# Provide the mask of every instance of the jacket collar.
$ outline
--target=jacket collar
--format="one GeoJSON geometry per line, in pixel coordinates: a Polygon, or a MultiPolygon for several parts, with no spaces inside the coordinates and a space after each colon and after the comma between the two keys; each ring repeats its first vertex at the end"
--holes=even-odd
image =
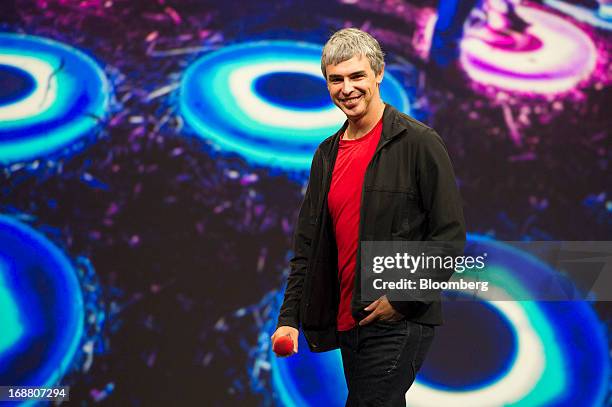
{"type": "Polygon", "coordinates": [[[383,128],[381,138],[386,140],[390,140],[398,136],[405,128],[399,124],[400,112],[396,108],[391,105],[385,103],[385,108],[383,114],[383,128]]]}
{"type": "MultiPolygon", "coordinates": [[[[396,108],[389,104],[385,103],[385,108],[383,112],[383,126],[380,144],[384,143],[398,136],[404,129],[398,122],[400,112],[396,108]]],[[[346,120],[342,126],[328,141],[321,146],[322,152],[329,157],[337,148],[340,138],[348,126],[348,120],[346,120]]]]}

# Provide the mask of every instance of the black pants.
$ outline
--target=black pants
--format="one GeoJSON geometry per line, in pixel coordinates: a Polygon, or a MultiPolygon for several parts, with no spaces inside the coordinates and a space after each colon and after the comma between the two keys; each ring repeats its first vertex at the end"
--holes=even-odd
{"type": "Polygon", "coordinates": [[[396,322],[385,322],[377,321],[365,326],[357,326],[348,331],[339,332],[339,338],[345,376],[349,392],[345,406],[350,407],[406,406],[405,395],[414,381],[415,377],[423,362],[434,336],[434,327],[403,320],[396,322]]]}

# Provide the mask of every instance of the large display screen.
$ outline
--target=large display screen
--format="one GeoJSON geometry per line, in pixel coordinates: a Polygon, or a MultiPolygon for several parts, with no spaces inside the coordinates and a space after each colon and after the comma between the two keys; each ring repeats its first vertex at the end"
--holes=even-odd
{"type": "MultiPolygon", "coordinates": [[[[15,388],[69,386],[70,401],[80,405],[343,406],[347,393],[339,351],[312,354],[302,336],[298,355],[277,359],[270,344],[288,275],[293,231],[316,146],[343,126],[345,115],[332,103],[320,65],[322,47],[334,30],[356,26],[377,38],[386,54],[381,99],[435,129],[443,139],[453,163],[463,203],[469,239],[504,253],[504,266],[522,268],[528,255],[506,247],[504,241],[612,241],[612,194],[610,172],[612,9],[608,1],[514,0],[450,1],[359,0],[218,2],[205,0],[3,0],[0,6],[0,385],[15,388]]],[[[406,399],[407,406],[603,406],[610,402],[610,303],[594,297],[581,301],[491,301],[449,302],[427,359],[406,399]]],[[[34,405],[32,401],[0,401],[0,405],[34,405]]]]}

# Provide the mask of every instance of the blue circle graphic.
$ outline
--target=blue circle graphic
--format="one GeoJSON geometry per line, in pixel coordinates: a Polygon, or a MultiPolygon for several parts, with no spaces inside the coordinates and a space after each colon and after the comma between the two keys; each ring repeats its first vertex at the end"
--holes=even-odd
{"type": "Polygon", "coordinates": [[[323,108],[329,104],[329,95],[325,90],[325,82],[322,77],[318,78],[311,75],[301,73],[285,72],[277,72],[263,75],[257,79],[254,85],[258,95],[271,103],[288,107],[308,109],[323,108]],[[304,90],[298,99],[295,95],[295,89],[304,90]]]}
{"type": "Polygon", "coordinates": [[[59,382],[73,361],[83,334],[84,324],[84,310],[83,299],[78,279],[74,269],[64,253],[42,235],[28,226],[8,217],[0,215],[0,325],[2,332],[0,336],[0,383],[16,386],[52,386],[59,382]]]}
{"type": "Polygon", "coordinates": [[[3,84],[0,94],[0,164],[29,160],[47,155],[72,144],[93,130],[105,115],[109,101],[109,84],[103,71],[94,60],[80,51],[67,45],[49,39],[28,35],[0,33],[0,84],[3,84]]]}
{"type": "MultiPolygon", "coordinates": [[[[422,369],[407,396],[407,406],[424,406],[460,405],[471,406],[511,405],[530,406],[561,405],[599,406],[604,404],[610,376],[610,363],[607,339],[603,325],[588,302],[583,301],[561,302],[527,301],[537,289],[556,272],[533,256],[506,244],[476,235],[470,235],[469,240],[479,253],[488,253],[490,262],[486,266],[500,278],[490,282],[496,290],[501,290],[510,297],[506,300],[449,301],[445,303],[445,327],[436,331],[437,336],[422,369]]],[[[339,350],[318,354],[309,352],[300,333],[299,354],[286,358],[277,358],[270,352],[273,388],[282,404],[289,407],[298,407],[314,405],[342,406],[347,396],[339,350]]]]}
{"type": "Polygon", "coordinates": [[[450,391],[462,391],[482,388],[504,376],[512,366],[517,354],[517,340],[511,322],[498,309],[483,301],[458,301],[445,308],[444,318],[446,322],[441,334],[437,338],[434,346],[427,358],[427,362],[419,373],[419,381],[429,386],[450,391]],[[459,349],[462,351],[454,352],[443,351],[447,349],[459,349]],[[477,318],[465,318],[476,314],[477,318]]]}
{"type": "Polygon", "coordinates": [[[0,65],[0,106],[9,104],[21,99],[25,98],[33,92],[36,84],[34,79],[27,71],[8,65],[0,65]]]}
{"type": "MultiPolygon", "coordinates": [[[[182,78],[179,100],[181,113],[185,120],[198,135],[215,143],[225,151],[237,153],[256,164],[294,170],[308,169],[314,152],[320,142],[337,131],[344,121],[346,116],[330,101],[320,69],[321,45],[290,41],[262,41],[245,43],[229,46],[201,57],[189,66],[182,78]]],[[[407,113],[409,109],[409,102],[405,91],[393,75],[387,72],[381,86],[381,97],[387,102],[407,113]]]]}

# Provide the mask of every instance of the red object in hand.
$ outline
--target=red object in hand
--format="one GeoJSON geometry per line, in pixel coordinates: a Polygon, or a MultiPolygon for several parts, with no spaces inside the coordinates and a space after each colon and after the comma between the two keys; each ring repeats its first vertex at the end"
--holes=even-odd
{"type": "Polygon", "coordinates": [[[293,342],[290,336],[286,335],[287,336],[282,336],[276,339],[273,344],[273,351],[279,356],[290,356],[293,352],[293,342]]]}

